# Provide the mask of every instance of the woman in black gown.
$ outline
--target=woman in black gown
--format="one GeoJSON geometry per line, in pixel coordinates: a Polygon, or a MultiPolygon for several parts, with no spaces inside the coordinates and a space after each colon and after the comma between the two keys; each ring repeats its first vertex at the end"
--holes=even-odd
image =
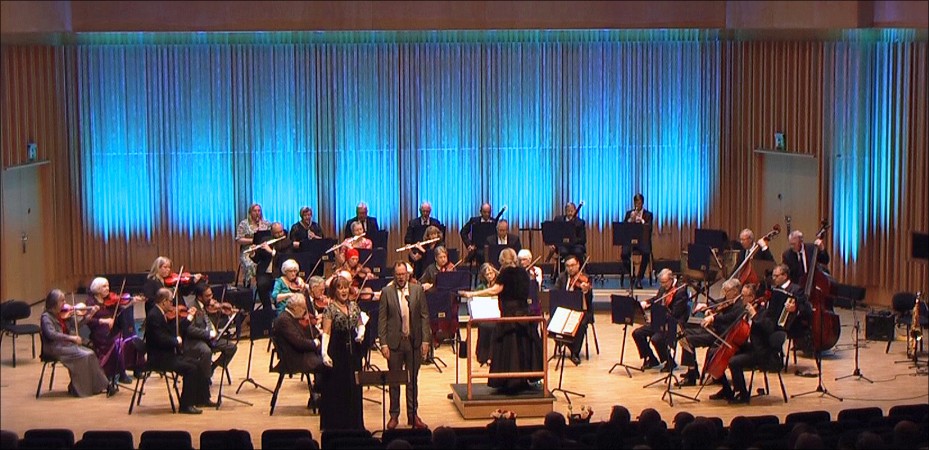
{"type": "MultiPolygon", "coordinates": [[[[538,329],[538,323],[530,322],[518,322],[516,323],[497,323],[493,334],[492,353],[490,368],[490,373],[513,372],[538,372],[543,370],[542,344],[538,329]]],[[[461,295],[468,298],[479,296],[497,295],[502,317],[520,317],[529,315],[528,295],[530,282],[527,272],[518,266],[517,255],[514,249],[506,249],[501,252],[499,259],[501,267],[494,286],[478,291],[461,291],[461,295]]],[[[518,378],[493,378],[488,380],[488,386],[498,389],[502,393],[515,393],[531,387],[536,379],[518,378]]]]}
{"type": "Polygon", "coordinates": [[[355,383],[355,372],[362,370],[362,343],[365,331],[360,319],[361,312],[356,302],[348,300],[352,282],[342,277],[335,277],[330,288],[332,301],[327,307],[323,316],[323,334],[322,347],[323,363],[331,369],[324,371],[322,386],[320,421],[320,428],[325,430],[350,429],[363,429],[364,425],[361,387],[355,383]]]}

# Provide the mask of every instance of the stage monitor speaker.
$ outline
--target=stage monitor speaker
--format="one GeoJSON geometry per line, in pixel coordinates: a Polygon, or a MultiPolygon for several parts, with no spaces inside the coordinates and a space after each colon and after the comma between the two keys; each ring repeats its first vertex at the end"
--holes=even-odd
{"type": "Polygon", "coordinates": [[[891,341],[895,339],[895,317],[888,311],[881,313],[869,313],[866,318],[866,339],[874,341],[891,341]]]}

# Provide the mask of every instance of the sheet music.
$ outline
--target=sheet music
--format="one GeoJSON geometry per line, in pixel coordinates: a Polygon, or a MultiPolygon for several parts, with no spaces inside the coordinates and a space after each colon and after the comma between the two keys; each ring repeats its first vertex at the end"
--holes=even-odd
{"type": "Polygon", "coordinates": [[[548,331],[553,333],[562,334],[562,331],[567,320],[571,310],[562,307],[558,307],[552,315],[549,321],[547,329],[548,331]]]}
{"type": "Polygon", "coordinates": [[[494,296],[492,297],[474,297],[469,300],[468,305],[470,314],[472,319],[477,319],[500,318],[501,314],[499,309],[498,298],[494,296]]]}
{"type": "Polygon", "coordinates": [[[584,313],[581,311],[577,311],[571,310],[566,320],[562,329],[562,334],[566,334],[571,336],[575,335],[578,329],[580,323],[583,318],[584,313]]]}

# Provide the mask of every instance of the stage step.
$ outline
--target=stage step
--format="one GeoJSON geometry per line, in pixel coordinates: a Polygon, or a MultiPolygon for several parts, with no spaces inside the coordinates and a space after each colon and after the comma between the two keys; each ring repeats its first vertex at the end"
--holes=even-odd
{"type": "Polygon", "coordinates": [[[544,417],[547,413],[552,411],[555,398],[550,391],[529,391],[514,395],[506,395],[496,394],[494,389],[490,388],[484,382],[472,384],[472,400],[467,400],[467,383],[451,384],[454,402],[462,418],[467,419],[481,419],[492,420],[491,414],[498,409],[513,411],[518,418],[533,417],[544,417]]]}

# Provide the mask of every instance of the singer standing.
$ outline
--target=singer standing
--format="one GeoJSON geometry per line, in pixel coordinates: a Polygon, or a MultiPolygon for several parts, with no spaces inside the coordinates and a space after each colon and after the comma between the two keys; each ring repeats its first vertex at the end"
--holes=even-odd
{"type": "MultiPolygon", "coordinates": [[[[429,427],[418,417],[418,372],[422,361],[429,352],[432,339],[427,302],[422,285],[409,283],[410,272],[406,263],[398,260],[394,265],[394,281],[383,289],[380,301],[378,335],[381,346],[381,352],[388,362],[389,371],[402,370],[409,370],[409,383],[406,388],[406,407],[409,426],[416,429],[425,429],[429,427]]],[[[394,429],[399,425],[400,403],[400,385],[389,385],[390,401],[389,409],[390,419],[386,429],[394,429]]]]}
{"type": "Polygon", "coordinates": [[[640,193],[634,194],[634,208],[626,212],[624,222],[644,224],[646,228],[644,232],[648,234],[637,244],[628,247],[624,246],[622,250],[621,257],[623,263],[626,268],[631,268],[631,256],[633,251],[639,252],[642,257],[634,275],[630,273],[631,277],[636,289],[642,289],[641,281],[651,258],[651,226],[653,218],[653,214],[644,208],[644,196],[640,193]]]}

